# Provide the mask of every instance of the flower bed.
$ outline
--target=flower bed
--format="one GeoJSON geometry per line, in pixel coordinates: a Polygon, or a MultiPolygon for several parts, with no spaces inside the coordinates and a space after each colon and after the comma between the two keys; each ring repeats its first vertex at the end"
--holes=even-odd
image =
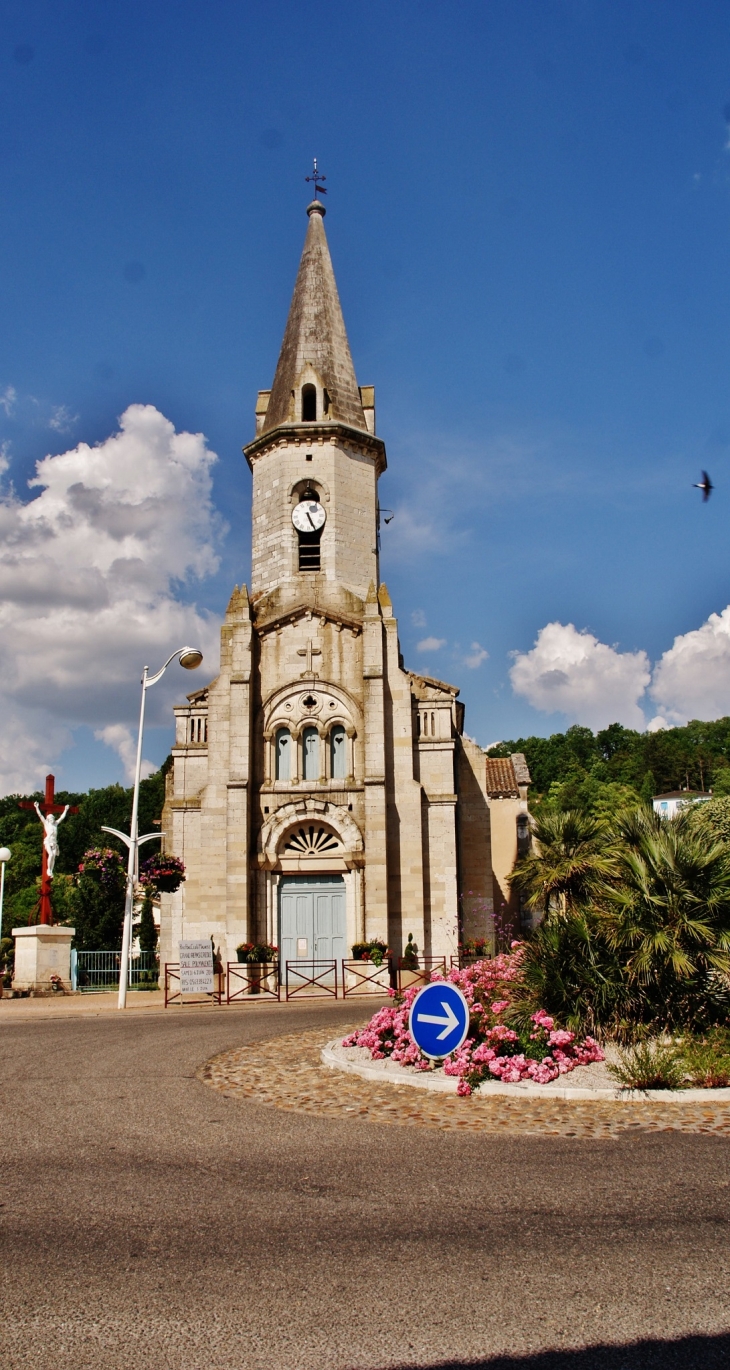
{"type": "MultiPolygon", "coordinates": [[[[575,1033],[556,1027],[554,1019],[541,1009],[531,1015],[526,1026],[515,1021],[512,1010],[515,988],[520,976],[522,948],[515,943],[511,952],[478,962],[464,970],[452,969],[445,977],[437,972],[432,975],[432,982],[445,978],[460,988],[470,1006],[470,1029],[465,1044],[444,1061],[444,1073],[458,1077],[457,1093],[468,1096],[484,1079],[495,1078],[510,1084],[525,1080],[544,1085],[580,1066],[605,1059],[599,1044],[590,1036],[578,1041],[575,1033]]],[[[343,1040],[343,1046],[367,1047],[373,1059],[391,1058],[396,1062],[422,1070],[432,1069],[434,1064],[419,1051],[408,1030],[409,1011],[418,990],[415,986],[398,995],[391,991],[394,1003],[379,1010],[365,1027],[357,1030],[343,1040]]]]}

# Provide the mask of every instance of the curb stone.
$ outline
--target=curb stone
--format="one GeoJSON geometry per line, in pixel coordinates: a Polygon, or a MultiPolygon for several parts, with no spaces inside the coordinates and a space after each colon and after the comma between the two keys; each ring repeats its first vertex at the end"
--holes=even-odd
{"type": "MultiPolygon", "coordinates": [[[[324,1066],[320,1055],[330,1039],[331,1028],[291,1034],[225,1052],[200,1065],[198,1079],[234,1102],[308,1115],[319,1123],[370,1123],[431,1128],[445,1131],[496,1136],[542,1136],[575,1140],[616,1140],[631,1134],[672,1131],[730,1137],[730,1102],[716,1101],[711,1097],[698,1102],[635,1099],[633,1108],[627,1108],[624,1099],[571,1100],[522,1095],[495,1095],[462,1097],[419,1090],[380,1078],[377,1082],[324,1066]]],[[[342,1024],[342,1036],[350,1030],[342,1024]]]]}
{"type": "MultiPolygon", "coordinates": [[[[661,1103],[730,1103],[730,1088],[673,1090],[631,1090],[620,1087],[610,1088],[569,1087],[549,1083],[542,1085],[527,1081],[510,1084],[496,1080],[483,1082],[478,1089],[478,1097],[482,1099],[500,1095],[512,1098],[553,1098],[571,1101],[606,1100],[622,1103],[656,1102],[661,1103]]],[[[342,1040],[337,1037],[322,1047],[321,1060],[326,1067],[376,1082],[403,1085],[434,1092],[456,1094],[458,1081],[456,1077],[434,1072],[417,1072],[387,1059],[367,1062],[343,1057],[336,1051],[342,1040]]]]}

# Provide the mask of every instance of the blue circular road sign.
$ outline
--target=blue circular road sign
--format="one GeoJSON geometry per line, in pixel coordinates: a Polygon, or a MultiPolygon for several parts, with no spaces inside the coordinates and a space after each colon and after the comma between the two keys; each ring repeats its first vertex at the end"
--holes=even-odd
{"type": "Polygon", "coordinates": [[[415,1043],[425,1055],[432,1059],[443,1058],[461,1046],[467,1036],[469,1027],[469,1006],[461,990],[449,981],[436,981],[419,991],[411,1006],[409,1018],[409,1031],[415,1043]]]}

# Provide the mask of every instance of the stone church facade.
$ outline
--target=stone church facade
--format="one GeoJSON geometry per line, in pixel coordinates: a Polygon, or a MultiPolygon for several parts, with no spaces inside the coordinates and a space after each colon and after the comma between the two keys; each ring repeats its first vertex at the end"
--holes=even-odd
{"type": "MultiPolygon", "coordinates": [[[[184,859],[187,877],[179,893],[162,899],[161,960],[176,962],[178,939],[212,935],[225,963],[242,941],[278,944],[282,960],[348,957],[354,942],[380,938],[398,955],[411,934],[421,954],[455,955],[460,936],[488,936],[496,894],[489,807],[506,796],[490,795],[485,754],[463,731],[464,711],[455,686],[411,672],[403,665],[392,601],[380,579],[378,481],[386,466],[385,446],[376,432],[374,390],[357,384],[324,229],[324,208],[317,200],[308,207],[309,225],[272,390],[258,393],[255,438],[243,449],[253,477],[251,584],[233,590],[221,632],[220,670],[215,680],[175,709],[176,737],[163,817],[165,848],[184,859]]],[[[516,841],[514,819],[507,821],[508,845],[516,841]]]]}

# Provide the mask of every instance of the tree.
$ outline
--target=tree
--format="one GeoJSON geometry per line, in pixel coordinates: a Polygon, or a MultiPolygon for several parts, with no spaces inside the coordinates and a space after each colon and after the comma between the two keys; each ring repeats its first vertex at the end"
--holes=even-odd
{"type": "Polygon", "coordinates": [[[72,916],[76,932],[75,943],[78,950],[117,950],[121,947],[125,904],[126,874],[123,860],[119,853],[107,848],[95,848],[86,852],[81,863],[74,893],[72,916]]]}
{"type": "Polygon", "coordinates": [[[711,1019],[714,1009],[727,998],[730,969],[730,847],[698,823],[693,811],[683,811],[669,821],[646,809],[621,819],[615,826],[614,862],[618,878],[605,886],[597,901],[608,917],[607,940],[624,965],[626,980],[642,1003],[641,1015],[668,1027],[711,1019]]]}
{"type": "Polygon", "coordinates": [[[157,928],[154,919],[154,890],[149,886],[145,888],[138,930],[140,951],[154,954],[157,950],[158,936],[157,928]]]}
{"type": "Polygon", "coordinates": [[[533,850],[517,864],[511,878],[512,883],[526,894],[527,907],[533,910],[542,910],[546,919],[564,916],[589,903],[615,875],[615,858],[609,842],[605,823],[583,812],[572,810],[565,812],[548,810],[540,814],[533,826],[533,850]]]}

